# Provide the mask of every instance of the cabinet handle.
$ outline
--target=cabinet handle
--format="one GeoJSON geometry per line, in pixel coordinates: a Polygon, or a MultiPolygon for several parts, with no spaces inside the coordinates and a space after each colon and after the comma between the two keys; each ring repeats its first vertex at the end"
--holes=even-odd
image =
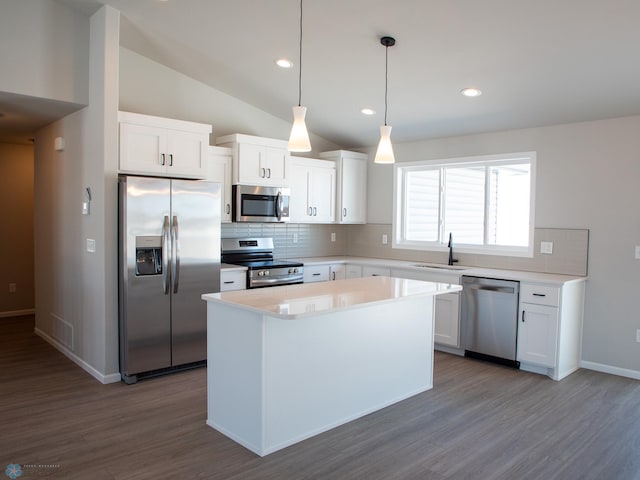
{"type": "Polygon", "coordinates": [[[267,170],[267,178],[271,178],[271,169],[269,168],[265,169],[267,170]]]}
{"type": "Polygon", "coordinates": [[[173,154],[169,154],[169,166],[173,166],[173,154]]]}
{"type": "Polygon", "coordinates": [[[165,155],[163,152],[161,155],[161,165],[164,166],[165,166],[165,155]]]}
{"type": "Polygon", "coordinates": [[[313,207],[313,216],[317,216],[317,208],[315,207],[313,207]]]}
{"type": "Polygon", "coordinates": [[[308,216],[312,216],[313,211],[312,208],[313,207],[308,207],[308,216]]]}
{"type": "Polygon", "coordinates": [[[322,274],[318,273],[313,273],[312,276],[319,276],[322,274]]]}
{"type": "Polygon", "coordinates": [[[227,284],[232,284],[236,282],[234,281],[225,281],[222,283],[227,284]]]}
{"type": "Polygon", "coordinates": [[[332,280],[336,280],[336,276],[335,272],[332,272],[332,278],[333,276],[332,280]]]}
{"type": "Polygon", "coordinates": [[[229,214],[230,212],[230,204],[226,204],[226,206],[225,210],[226,214],[229,214]]]}
{"type": "Polygon", "coordinates": [[[546,294],[534,293],[533,292],[533,296],[542,297],[546,297],[546,294]]]}
{"type": "Polygon", "coordinates": [[[343,217],[346,217],[347,215],[347,209],[345,208],[343,208],[343,217]]]}
{"type": "Polygon", "coordinates": [[[266,170],[265,168],[261,168],[261,178],[265,178],[266,176],[266,170]]]}
{"type": "Polygon", "coordinates": [[[525,312],[523,309],[522,314],[522,323],[526,322],[525,321],[525,312]]]}

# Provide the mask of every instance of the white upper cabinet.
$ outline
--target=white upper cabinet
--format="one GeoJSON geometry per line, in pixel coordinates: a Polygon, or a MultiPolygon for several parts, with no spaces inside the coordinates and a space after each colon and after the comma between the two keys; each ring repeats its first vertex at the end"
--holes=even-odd
{"type": "Polygon", "coordinates": [[[289,187],[289,163],[290,157],[287,148],[287,141],[240,134],[233,134],[216,138],[216,144],[222,146],[231,148],[233,157],[232,180],[233,184],[274,186],[289,187]]]}
{"type": "Polygon", "coordinates": [[[207,175],[207,150],[212,127],[208,125],[128,112],[119,112],[119,172],[126,173],[200,179],[204,179],[207,175]]]}
{"type": "Polygon", "coordinates": [[[292,179],[290,187],[291,193],[290,212],[291,222],[304,223],[335,223],[336,162],[299,157],[291,157],[291,173],[292,179]]]}
{"type": "Polygon", "coordinates": [[[232,152],[231,148],[213,146],[209,146],[208,151],[208,172],[206,180],[220,183],[221,187],[221,223],[230,223],[232,220],[232,185],[231,181],[232,175],[232,152]]]}
{"type": "Polygon", "coordinates": [[[332,160],[336,162],[337,176],[337,193],[336,197],[337,217],[337,223],[366,223],[366,205],[367,169],[368,155],[361,153],[342,150],[324,152],[319,155],[322,159],[332,160]]]}

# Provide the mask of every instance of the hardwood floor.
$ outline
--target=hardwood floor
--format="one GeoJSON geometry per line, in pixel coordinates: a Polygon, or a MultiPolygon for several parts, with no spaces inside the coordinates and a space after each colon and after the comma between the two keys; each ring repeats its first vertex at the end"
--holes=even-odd
{"type": "Polygon", "coordinates": [[[33,317],[0,319],[0,478],[7,464],[19,463],[24,470],[20,480],[34,478],[69,479],[340,479],[640,479],[640,381],[582,370],[557,383],[545,377],[490,364],[436,352],[434,389],[261,459],[206,425],[206,371],[201,369],[144,381],[132,386],[121,384],[102,385],[33,333],[33,317]]]}

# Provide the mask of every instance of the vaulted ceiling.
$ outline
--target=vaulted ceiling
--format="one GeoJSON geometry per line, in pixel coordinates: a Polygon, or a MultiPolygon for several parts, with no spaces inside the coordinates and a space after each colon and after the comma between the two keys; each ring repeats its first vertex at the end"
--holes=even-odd
{"type": "MultiPolygon", "coordinates": [[[[308,108],[307,123],[309,130],[346,148],[375,145],[384,114],[385,50],[378,39],[385,34],[396,38],[397,44],[389,49],[388,123],[393,126],[392,139],[397,142],[640,114],[640,66],[637,51],[640,40],[640,1],[629,0],[303,0],[302,103],[308,108]],[[470,86],[482,89],[481,97],[464,98],[459,91],[470,86]],[[366,106],[375,110],[377,114],[367,117],[359,111],[366,106]]],[[[58,0],[91,15],[104,2],[121,12],[121,45],[288,121],[298,100],[299,0],[58,0]],[[275,66],[273,60],[286,56],[296,64],[288,71],[275,66]]]]}

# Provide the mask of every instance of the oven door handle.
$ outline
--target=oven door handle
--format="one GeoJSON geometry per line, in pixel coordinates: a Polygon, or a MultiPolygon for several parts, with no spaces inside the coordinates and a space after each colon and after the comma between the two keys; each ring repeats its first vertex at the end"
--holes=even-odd
{"type": "Polygon", "coordinates": [[[277,194],[277,196],[275,208],[275,213],[278,220],[279,221],[281,221],[282,217],[282,195],[280,191],[277,194]]]}

